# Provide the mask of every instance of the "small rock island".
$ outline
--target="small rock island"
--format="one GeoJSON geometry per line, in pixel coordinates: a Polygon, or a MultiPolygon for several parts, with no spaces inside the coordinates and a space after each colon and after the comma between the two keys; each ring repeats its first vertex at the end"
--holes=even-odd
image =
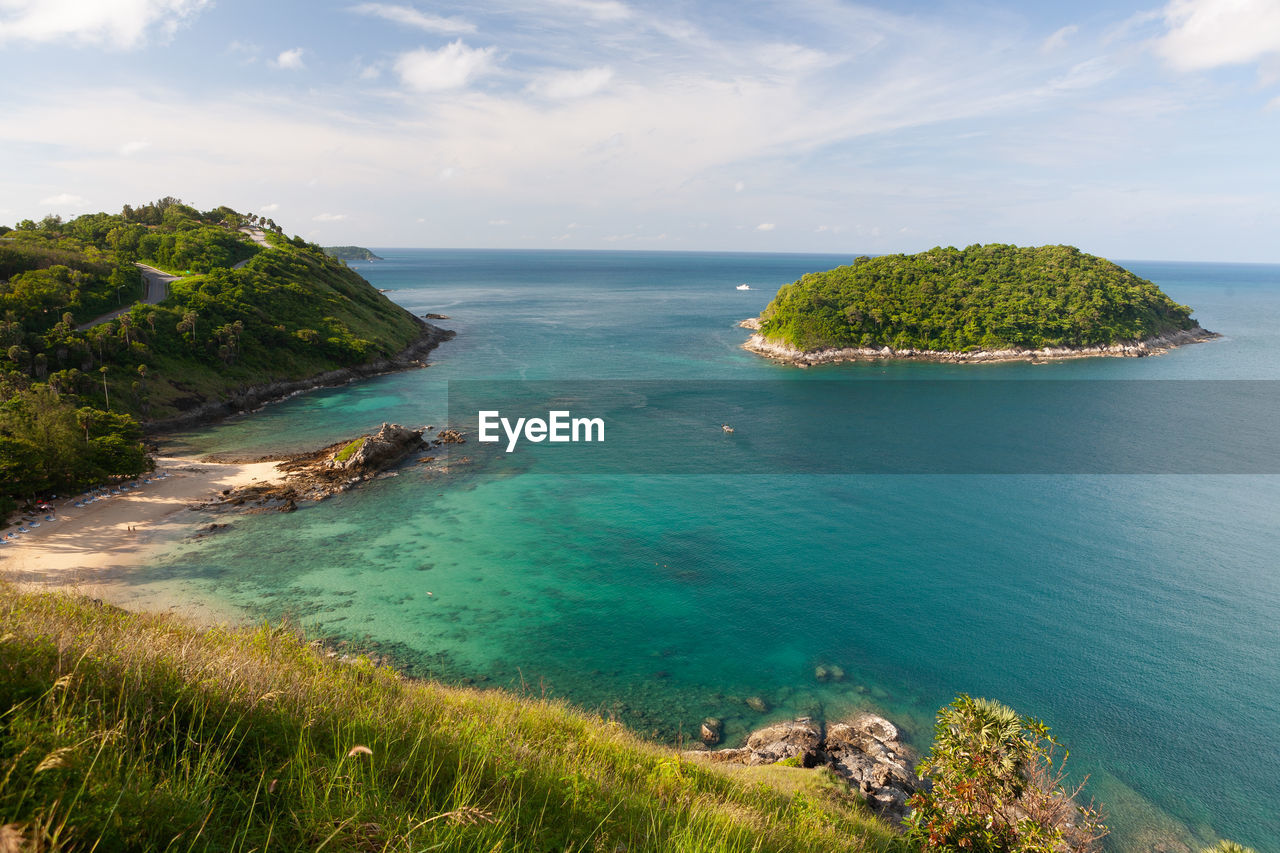
{"type": "Polygon", "coordinates": [[[964,248],[936,248],[917,254],[858,258],[850,265],[808,275],[781,288],[759,317],[740,324],[756,332],[743,346],[764,356],[800,365],[883,358],[965,362],[1160,354],[1173,347],[1219,337],[1192,320],[1190,308],[1175,302],[1152,283],[1107,260],[1064,246],[1021,247],[990,243],[964,248]]]}

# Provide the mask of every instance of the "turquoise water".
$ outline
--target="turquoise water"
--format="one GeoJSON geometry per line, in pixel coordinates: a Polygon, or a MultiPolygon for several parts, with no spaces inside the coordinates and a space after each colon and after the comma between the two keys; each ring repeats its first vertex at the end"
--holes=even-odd
{"type": "MultiPolygon", "coordinates": [[[[138,574],[137,583],[241,608],[256,617],[292,616],[315,630],[382,649],[413,670],[453,680],[542,691],[612,715],[655,737],[676,741],[710,714],[725,717],[730,741],[772,717],[809,713],[834,718],[856,707],[876,707],[902,722],[915,744],[926,749],[934,711],[960,691],[993,697],[1047,720],[1071,749],[1071,763],[1111,813],[1112,849],[1137,850],[1172,839],[1192,844],[1225,835],[1263,850],[1280,848],[1280,630],[1279,478],[1259,475],[622,475],[560,476],[515,465],[499,476],[461,467],[444,474],[416,468],[291,515],[244,516],[225,534],[184,546],[138,574]],[[847,680],[819,684],[812,675],[817,664],[840,664],[847,680]],[[744,704],[748,696],[764,697],[775,710],[762,716],[744,704]]],[[[272,451],[316,447],[392,421],[415,425],[444,423],[449,379],[729,379],[786,381],[889,379],[1280,379],[1280,266],[1128,262],[1226,338],[1149,359],[1097,359],[1037,365],[850,364],[798,371],[744,353],[736,321],[759,312],[779,285],[850,259],[846,256],[378,250],[388,260],[355,268],[415,313],[444,312],[459,336],[435,352],[431,368],[310,394],[178,439],[201,451],[272,451]]],[[[653,453],[680,454],[679,435],[655,437],[653,453]]],[[[796,412],[797,421],[821,423],[824,411],[796,412]]]]}

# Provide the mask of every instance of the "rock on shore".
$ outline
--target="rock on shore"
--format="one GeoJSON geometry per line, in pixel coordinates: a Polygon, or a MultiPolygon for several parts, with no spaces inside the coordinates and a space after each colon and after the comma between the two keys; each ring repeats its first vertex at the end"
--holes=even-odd
{"type": "Polygon", "coordinates": [[[758,318],[749,318],[738,325],[755,332],[742,346],[746,349],[774,360],[801,366],[882,359],[895,359],[963,363],[1054,360],[1104,356],[1117,357],[1140,357],[1163,354],[1176,347],[1211,340],[1222,336],[1197,326],[1189,330],[1182,330],[1141,340],[1086,347],[1056,347],[1040,349],[1007,349],[960,352],[906,349],[896,350],[889,347],[858,347],[803,350],[767,338],[759,333],[760,325],[758,318]]]}
{"type": "Polygon", "coordinates": [[[465,443],[465,437],[453,430],[441,430],[430,444],[423,438],[424,430],[384,423],[377,432],[351,441],[340,442],[317,451],[289,456],[276,466],[285,478],[279,482],[249,484],[225,493],[221,500],[205,508],[231,508],[249,505],[259,509],[276,509],[287,512],[296,509],[296,502],[303,500],[319,501],[381,475],[416,451],[452,443],[465,443]]]}
{"type": "Polygon", "coordinates": [[[422,437],[422,430],[414,430],[395,424],[384,423],[375,434],[359,439],[360,443],[353,452],[344,454],[343,449],[333,454],[323,463],[327,469],[338,469],[351,472],[376,472],[403,459],[410,452],[425,447],[422,437]]]}
{"type": "Polygon", "coordinates": [[[716,750],[689,750],[684,756],[712,763],[756,766],[794,759],[794,763],[807,768],[826,766],[850,783],[879,815],[899,825],[910,812],[906,800],[923,785],[912,769],[914,754],[901,742],[898,728],[887,719],[865,712],[850,720],[824,727],[806,718],[770,725],[751,733],[744,747],[716,750]]]}

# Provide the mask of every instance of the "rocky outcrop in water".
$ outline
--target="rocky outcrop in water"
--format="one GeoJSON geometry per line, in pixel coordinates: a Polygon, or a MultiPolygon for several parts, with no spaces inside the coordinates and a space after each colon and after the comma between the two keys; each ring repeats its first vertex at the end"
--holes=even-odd
{"type": "Polygon", "coordinates": [[[422,430],[414,430],[395,424],[384,423],[375,434],[358,439],[358,446],[353,442],[330,456],[324,463],[325,468],[357,473],[377,472],[400,461],[411,452],[427,447],[422,438],[422,430]],[[347,450],[354,445],[354,450],[347,450]]]}
{"type": "Polygon", "coordinates": [[[910,814],[907,801],[923,784],[913,771],[914,755],[901,741],[899,730],[891,722],[874,714],[864,713],[848,721],[824,726],[806,718],[769,725],[752,733],[743,747],[717,750],[689,750],[684,755],[711,763],[755,766],[785,762],[807,768],[826,766],[847,781],[879,815],[898,825],[910,814]]]}
{"type": "MultiPolygon", "coordinates": [[[[384,423],[376,433],[350,441],[340,442],[313,452],[292,455],[282,459],[276,469],[285,475],[282,481],[249,484],[226,492],[221,499],[203,508],[210,509],[245,508],[256,511],[271,510],[290,512],[296,510],[298,501],[319,501],[348,490],[367,480],[383,476],[396,476],[389,469],[396,467],[409,456],[425,448],[466,441],[462,435],[452,430],[441,430],[430,443],[422,438],[425,430],[384,423]]],[[[210,457],[211,461],[250,461],[246,460],[210,457]]]]}

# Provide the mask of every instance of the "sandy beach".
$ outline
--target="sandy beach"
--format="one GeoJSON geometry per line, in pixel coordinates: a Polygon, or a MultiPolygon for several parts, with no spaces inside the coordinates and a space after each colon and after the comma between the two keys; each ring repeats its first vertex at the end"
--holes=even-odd
{"type": "MultiPolygon", "coordinates": [[[[54,501],[56,521],[44,521],[41,513],[41,525],[8,544],[0,544],[0,578],[18,584],[70,586],[88,594],[111,599],[110,589],[118,572],[145,561],[156,549],[187,531],[194,518],[186,509],[214,497],[223,490],[242,485],[279,479],[275,462],[235,464],[205,462],[185,457],[157,457],[155,474],[137,489],[105,497],[81,507],[72,506],[80,496],[54,501]]],[[[15,524],[3,532],[17,530],[15,524]]]]}

